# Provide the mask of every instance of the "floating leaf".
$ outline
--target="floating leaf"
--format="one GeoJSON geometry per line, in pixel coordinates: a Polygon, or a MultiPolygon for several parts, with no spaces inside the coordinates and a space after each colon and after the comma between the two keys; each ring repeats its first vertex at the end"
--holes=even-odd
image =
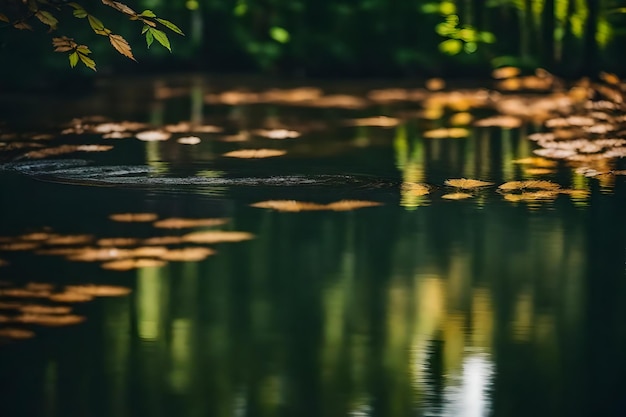
{"type": "Polygon", "coordinates": [[[196,145],[200,143],[201,143],[201,139],[199,137],[195,136],[189,136],[185,137],[181,137],[177,139],[177,143],[178,143],[186,145],[196,145]]]}
{"type": "Polygon", "coordinates": [[[159,257],[162,259],[168,261],[188,261],[190,262],[203,260],[209,256],[214,254],[217,252],[214,250],[209,248],[195,247],[187,247],[189,248],[175,249],[171,249],[166,252],[159,257]]]}
{"type": "Polygon", "coordinates": [[[386,127],[395,127],[401,122],[400,119],[384,116],[373,117],[356,119],[347,120],[344,124],[351,126],[363,126],[386,127]]]}
{"type": "Polygon", "coordinates": [[[243,149],[225,153],[223,156],[247,159],[266,158],[271,157],[275,157],[285,155],[287,152],[283,150],[267,149],[243,149]]]}
{"type": "Polygon", "coordinates": [[[226,242],[238,242],[252,239],[256,236],[248,232],[232,231],[203,231],[201,232],[195,232],[187,234],[182,237],[185,242],[210,244],[226,242]]]}
{"type": "Polygon", "coordinates": [[[408,194],[412,196],[421,196],[429,194],[430,191],[428,186],[421,184],[413,182],[404,182],[401,186],[403,192],[408,194]]]}
{"type": "Polygon", "coordinates": [[[32,331],[23,329],[7,327],[0,329],[0,338],[15,339],[21,340],[26,339],[33,338],[36,334],[32,331]]]}
{"type": "Polygon", "coordinates": [[[313,211],[325,209],[325,205],[314,203],[308,202],[304,202],[293,200],[269,200],[251,204],[251,207],[270,209],[287,212],[313,211]]]}
{"type": "Polygon", "coordinates": [[[552,169],[548,168],[526,168],[523,172],[529,175],[545,175],[554,174],[556,171],[552,169]]]}
{"type": "Polygon", "coordinates": [[[82,316],[67,314],[69,315],[58,315],[36,314],[22,314],[14,318],[14,322],[33,324],[44,326],[53,327],[79,324],[83,322],[87,319],[82,316]]]}
{"type": "Polygon", "coordinates": [[[27,305],[23,305],[18,308],[19,311],[26,314],[45,314],[49,315],[62,314],[69,314],[72,310],[72,308],[68,306],[53,306],[33,304],[29,304],[27,305]]]}
{"type": "Polygon", "coordinates": [[[299,132],[291,130],[283,129],[274,129],[272,130],[255,130],[253,133],[256,135],[272,139],[281,139],[296,138],[301,135],[299,132]]]}
{"type": "Polygon", "coordinates": [[[449,186],[464,189],[469,189],[483,187],[492,185],[495,183],[479,180],[462,178],[460,179],[450,179],[445,181],[445,184],[449,186]]]}
{"type": "Polygon", "coordinates": [[[432,138],[436,139],[445,138],[463,138],[469,136],[470,132],[468,129],[462,128],[439,128],[437,129],[431,130],[424,132],[423,137],[426,138],[432,138]]]}
{"type": "Polygon", "coordinates": [[[340,200],[342,201],[333,202],[326,205],[325,208],[329,210],[336,211],[348,211],[363,208],[380,206],[383,204],[379,202],[370,201],[354,200],[340,200]]]}
{"type": "Polygon", "coordinates": [[[151,222],[157,220],[158,215],[154,213],[117,213],[115,214],[111,214],[109,217],[111,220],[119,222],[151,222]]]}
{"type": "Polygon", "coordinates": [[[458,192],[456,193],[451,193],[443,195],[442,196],[443,199],[458,200],[467,199],[473,197],[472,195],[467,193],[458,192]]]}
{"type": "Polygon", "coordinates": [[[167,219],[160,220],[154,223],[154,227],[160,228],[177,229],[187,228],[204,227],[210,227],[222,225],[228,222],[228,219],[220,218],[195,219],[181,218],[169,218],[167,219]]]}
{"type": "Polygon", "coordinates": [[[120,271],[127,271],[135,269],[148,268],[162,267],[166,265],[165,261],[154,259],[126,259],[108,262],[101,264],[101,266],[104,269],[120,271]]]}
{"type": "Polygon", "coordinates": [[[136,134],[136,138],[143,141],[163,141],[167,140],[171,137],[171,133],[165,131],[157,130],[149,130],[147,131],[140,132],[136,134]]]}
{"type": "Polygon", "coordinates": [[[122,246],[133,246],[139,244],[140,240],[136,238],[103,238],[96,241],[97,245],[102,246],[115,246],[113,247],[122,246]]]}
{"type": "Polygon", "coordinates": [[[119,35],[111,34],[109,38],[111,45],[121,54],[135,61],[136,61],[132,53],[131,48],[127,41],[123,37],[119,35]]]}
{"type": "Polygon", "coordinates": [[[33,242],[14,242],[10,243],[0,244],[0,251],[26,251],[33,250],[39,247],[39,243],[33,242]]]}
{"type": "Polygon", "coordinates": [[[502,184],[498,188],[503,191],[510,191],[530,189],[549,190],[555,190],[561,187],[559,185],[550,181],[542,180],[529,180],[527,181],[513,181],[502,184]]]}
{"type": "Polygon", "coordinates": [[[499,116],[495,116],[479,120],[474,123],[475,126],[482,127],[502,127],[510,129],[519,128],[522,124],[522,120],[518,117],[507,115],[501,115],[499,116]]]}
{"type": "Polygon", "coordinates": [[[141,242],[145,245],[174,245],[183,243],[182,236],[161,236],[159,237],[153,237],[145,239],[141,242]]]}
{"type": "Polygon", "coordinates": [[[101,285],[97,285],[89,284],[87,285],[74,285],[66,286],[66,291],[72,293],[83,294],[94,297],[111,297],[124,296],[130,294],[131,290],[130,288],[119,286],[101,285]]]}

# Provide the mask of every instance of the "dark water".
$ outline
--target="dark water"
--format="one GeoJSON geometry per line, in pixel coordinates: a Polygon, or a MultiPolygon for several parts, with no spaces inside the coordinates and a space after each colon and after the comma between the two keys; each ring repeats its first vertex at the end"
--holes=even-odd
{"type": "MultiPolygon", "coordinates": [[[[421,107],[415,104],[376,105],[359,109],[307,107],[273,103],[225,105],[201,103],[209,88],[153,101],[139,85],[108,89],[94,98],[58,103],[55,111],[41,112],[49,103],[26,102],[2,108],[8,122],[4,132],[56,132],[74,116],[104,115],[116,121],[131,120],[159,125],[189,120],[225,127],[225,133],[199,133],[200,145],[177,145],[178,132],[166,142],[141,142],[135,139],[102,139],[102,134],[73,132],[44,144],[113,144],[110,152],[69,154],[46,159],[85,158],[94,167],[117,165],[135,167],[141,178],[172,178],[180,180],[104,184],[91,182],[88,169],[81,181],[51,173],[0,171],[0,229],[4,244],[0,257],[9,264],[0,268],[0,302],[73,306],[73,313],[87,318],[83,323],[54,327],[14,321],[15,310],[3,308],[1,327],[34,331],[32,339],[20,340],[5,337],[0,348],[0,416],[326,416],[557,416],[626,415],[626,230],[624,218],[625,177],[585,178],[564,163],[537,177],[510,161],[531,156],[534,146],[525,136],[541,126],[525,122],[521,128],[471,128],[468,138],[425,139],[422,132],[446,125],[446,119],[431,121],[409,116],[393,127],[343,126],[342,120],[368,116],[410,114],[421,107]],[[7,250],[27,233],[39,232],[66,237],[88,235],[82,245],[95,246],[98,239],[179,236],[208,228],[160,229],[150,222],[117,222],[108,217],[115,213],[154,213],[159,218],[226,218],[227,223],[207,229],[252,233],[254,239],[197,245],[218,251],[202,261],[171,261],[164,265],[120,271],[102,268],[103,262],[73,262],[62,256],[42,255],[36,250],[62,247],[45,241],[32,250],[7,250]],[[85,284],[124,286],[133,290],[129,295],[73,304],[7,296],[6,288],[23,288],[32,282],[56,285],[85,284]],[[509,180],[550,179],[563,187],[589,191],[585,196],[556,195],[544,199],[513,202],[495,187],[509,180]],[[326,210],[284,212],[250,206],[266,200],[294,200],[327,204],[343,200],[371,201],[381,205],[342,211],[326,210]],[[471,191],[472,198],[456,201],[442,197],[456,190],[444,185],[446,179],[463,177],[495,182],[494,186],[471,191]],[[279,127],[301,132],[301,137],[281,140],[254,137],[246,142],[222,142],[227,134],[279,127]],[[253,148],[287,150],[286,155],[263,159],[238,159],[221,156],[228,151],[253,148]],[[187,178],[264,178],[272,176],[295,179],[290,184],[182,181],[187,178]],[[404,181],[428,184],[429,195],[413,196],[400,186],[404,181]],[[331,176],[329,181],[310,184],[300,182],[315,175],[331,176]]],[[[23,151],[9,150],[5,159],[18,157],[23,151]]]]}

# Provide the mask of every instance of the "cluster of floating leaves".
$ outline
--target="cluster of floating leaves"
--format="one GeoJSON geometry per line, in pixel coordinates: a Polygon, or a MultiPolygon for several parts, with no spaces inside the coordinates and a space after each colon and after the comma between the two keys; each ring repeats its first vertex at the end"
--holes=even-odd
{"type": "Polygon", "coordinates": [[[132,223],[151,223],[156,230],[183,230],[179,234],[157,235],[146,238],[124,237],[112,237],[96,239],[93,235],[62,235],[49,230],[39,231],[12,237],[0,237],[0,251],[33,251],[38,255],[61,256],[72,262],[99,262],[104,269],[124,271],[140,268],[163,266],[172,261],[200,261],[216,253],[215,249],[201,245],[248,240],[254,237],[251,233],[245,232],[212,229],[185,233],[183,229],[212,228],[226,224],[229,219],[217,218],[198,219],[184,218],[169,218],[159,219],[155,213],[118,213],[110,215],[110,219],[117,222],[132,223]]]}
{"type": "Polygon", "coordinates": [[[74,325],[84,322],[86,318],[73,312],[74,307],[67,304],[85,303],[93,300],[98,297],[117,297],[127,295],[131,292],[130,288],[118,286],[89,284],[57,286],[53,284],[46,283],[30,282],[21,287],[13,286],[7,283],[0,290],[0,342],[13,339],[28,339],[34,337],[36,333],[33,326],[48,327],[58,327],[74,325]],[[28,326],[29,328],[19,327],[28,326]]]}

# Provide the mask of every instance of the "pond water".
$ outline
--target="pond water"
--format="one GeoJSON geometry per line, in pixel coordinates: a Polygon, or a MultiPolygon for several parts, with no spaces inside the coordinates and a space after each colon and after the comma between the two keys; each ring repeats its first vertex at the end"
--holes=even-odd
{"type": "MultiPolygon", "coordinates": [[[[623,218],[626,187],[619,142],[610,155],[586,159],[550,153],[543,159],[533,152],[566,148],[527,138],[547,130],[548,120],[563,120],[563,93],[503,94],[476,89],[436,93],[407,85],[329,83],[307,88],[285,82],[263,87],[245,80],[191,77],[104,82],[93,94],[76,98],[25,97],[2,100],[0,191],[0,416],[35,416],[515,416],[626,415],[626,223],[623,218]],[[519,105],[504,118],[478,123],[503,110],[506,99],[519,105]],[[464,178],[489,182],[479,185],[445,181],[464,178]],[[548,102],[554,103],[544,112],[528,113],[548,102]]],[[[581,129],[581,124],[570,118],[567,129],[581,129]]],[[[608,114],[596,110],[594,126],[608,114]]],[[[564,107],[576,112],[577,102],[564,107]]]]}

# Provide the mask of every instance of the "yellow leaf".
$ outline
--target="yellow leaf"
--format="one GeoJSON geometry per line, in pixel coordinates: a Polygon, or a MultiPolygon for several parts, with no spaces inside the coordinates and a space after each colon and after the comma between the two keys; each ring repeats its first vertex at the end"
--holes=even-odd
{"type": "Polygon", "coordinates": [[[449,186],[464,189],[469,189],[481,187],[486,186],[493,185],[493,183],[479,180],[462,178],[460,179],[450,179],[445,181],[445,184],[449,186]]]}
{"type": "Polygon", "coordinates": [[[132,53],[131,48],[127,41],[120,35],[111,34],[109,37],[110,42],[115,49],[121,54],[135,61],[136,61],[132,53]]]}
{"type": "Polygon", "coordinates": [[[50,12],[40,10],[35,13],[35,17],[43,23],[51,27],[49,28],[51,29],[56,29],[58,22],[58,21],[50,12]]]}
{"type": "Polygon", "coordinates": [[[84,64],[84,65],[93,70],[96,71],[96,66],[95,61],[83,54],[79,53],[78,55],[80,59],[84,64]]]}

